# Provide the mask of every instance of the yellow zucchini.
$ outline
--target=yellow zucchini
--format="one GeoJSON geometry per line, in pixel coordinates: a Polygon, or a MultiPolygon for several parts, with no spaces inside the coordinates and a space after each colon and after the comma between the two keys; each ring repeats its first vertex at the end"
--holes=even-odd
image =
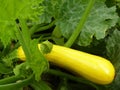
{"type": "MultiPolygon", "coordinates": [[[[48,61],[56,65],[66,69],[79,76],[81,76],[95,83],[100,84],[108,84],[112,82],[114,78],[115,74],[115,70],[111,62],[106,59],[99,56],[94,55],[90,54],[80,51],[76,50],[61,46],[57,45],[53,45],[53,47],[50,53],[46,54],[45,53],[45,57],[49,60],[48,61]]],[[[24,61],[25,61],[25,56],[23,51],[21,47],[19,47],[18,50],[18,58],[19,58],[24,61]]]]}

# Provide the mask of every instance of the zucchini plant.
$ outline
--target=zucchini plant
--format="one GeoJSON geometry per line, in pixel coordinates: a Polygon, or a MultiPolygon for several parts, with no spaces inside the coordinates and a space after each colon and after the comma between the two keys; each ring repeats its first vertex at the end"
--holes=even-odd
{"type": "Polygon", "coordinates": [[[120,4],[119,0],[0,0],[0,62],[0,89],[10,90],[9,89],[15,90],[17,89],[22,90],[26,89],[45,90],[81,90],[120,90],[119,81],[119,72],[120,64],[119,66],[120,53],[120,46],[119,42],[120,32],[119,33],[120,27],[120,4]],[[43,42],[47,40],[53,43],[53,45],[47,42],[43,42]],[[61,81],[64,80],[64,82],[61,81]]]}

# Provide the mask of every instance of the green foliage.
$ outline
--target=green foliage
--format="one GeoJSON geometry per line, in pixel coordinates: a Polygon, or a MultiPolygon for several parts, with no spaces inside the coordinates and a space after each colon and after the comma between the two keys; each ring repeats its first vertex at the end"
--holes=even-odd
{"type": "Polygon", "coordinates": [[[93,6],[92,3],[90,8],[86,9],[87,6],[89,1],[94,2],[91,0],[0,0],[0,80],[0,90],[7,90],[11,89],[14,90],[18,89],[23,90],[23,87],[29,85],[36,90],[53,90],[51,86],[55,86],[55,89],[62,90],[102,90],[119,90],[120,88],[119,84],[120,84],[120,38],[120,11],[119,13],[120,7],[120,0],[96,0],[93,6]],[[113,64],[116,70],[116,75],[114,80],[111,84],[107,85],[97,85],[83,78],[74,76],[62,69],[63,72],[59,71],[61,69],[53,65],[47,61],[43,54],[49,53],[52,48],[52,44],[47,41],[48,39],[55,44],[61,45],[65,45],[69,39],[72,44],[72,48],[74,48],[96,54],[101,55],[108,58],[113,64]],[[25,54],[26,58],[26,62],[20,62],[17,56],[17,48],[21,45],[25,54]],[[69,38],[73,35],[80,22],[82,23],[79,34],[76,40],[71,41],[69,38]],[[46,42],[42,42],[40,48],[42,52],[39,51],[38,44],[41,40],[46,42]],[[44,81],[45,76],[41,76],[43,73],[48,75],[47,77],[49,80],[44,81]],[[82,17],[84,17],[84,22],[82,22],[82,17]],[[56,79],[56,75],[61,80],[56,79]],[[52,79],[49,74],[53,75],[52,79]],[[49,68],[54,68],[54,70],[52,69],[49,70],[49,68]],[[85,9],[87,13],[85,16],[85,9]],[[90,9],[90,14],[89,12],[90,9]],[[106,51],[105,49],[106,46],[106,51]]]}
{"type": "MultiPolygon", "coordinates": [[[[34,76],[35,74],[35,80],[39,81],[40,80],[40,76],[44,70],[45,71],[48,67],[48,65],[47,61],[39,50],[37,44],[38,44],[38,40],[31,40],[30,32],[28,30],[27,21],[32,21],[30,22],[36,23],[40,20],[38,20],[39,17],[37,16],[41,15],[43,8],[44,7],[39,5],[42,3],[42,0],[3,0],[5,1],[0,0],[0,13],[4,13],[0,15],[0,37],[1,41],[5,47],[9,44],[10,44],[12,40],[19,40],[19,42],[22,46],[24,51],[27,58],[27,59],[26,63],[19,64],[14,68],[14,72],[16,76],[28,77],[31,73],[30,69],[31,71],[32,69],[34,76]]],[[[13,64],[11,58],[14,59],[12,55],[14,54],[14,56],[17,54],[13,53],[4,58],[4,57],[2,58],[4,63],[10,66],[13,64]]],[[[4,68],[5,71],[1,70],[2,75],[3,74],[8,71],[6,70],[8,69],[4,68]]],[[[15,87],[13,86],[12,85],[12,89],[16,89],[17,85],[15,87]]],[[[18,83],[18,85],[23,84],[25,83],[23,82],[24,83],[20,82],[22,83],[18,83]]],[[[25,82],[26,84],[26,85],[31,82],[25,82]]],[[[4,88],[4,86],[1,86],[1,88],[4,88]]],[[[12,51],[15,52],[17,53],[17,51],[12,51]]],[[[22,85],[20,88],[23,87],[22,85]]],[[[10,86],[8,85],[7,85],[8,87],[10,86]]],[[[13,74],[12,71],[11,73],[13,74]]]]}
{"type": "Polygon", "coordinates": [[[0,0],[0,14],[1,12],[0,17],[0,38],[4,45],[5,46],[9,44],[10,44],[11,40],[15,40],[17,39],[15,35],[15,32],[17,29],[18,28],[15,21],[16,20],[20,17],[24,19],[33,20],[31,21],[36,21],[38,19],[38,15],[41,15],[42,10],[43,12],[43,6],[42,8],[39,4],[43,1],[41,0],[0,0]]]}
{"type": "MultiPolygon", "coordinates": [[[[57,20],[56,23],[57,26],[60,27],[62,34],[65,38],[69,38],[77,26],[79,21],[80,19],[81,21],[81,17],[84,11],[86,6],[87,6],[89,0],[73,0],[75,1],[67,0],[60,0],[56,1],[52,0],[45,0],[44,3],[44,4],[46,7],[44,13],[41,17],[41,22],[50,22],[50,21],[52,17],[56,20],[57,20]]],[[[118,17],[115,11],[116,11],[116,7],[114,6],[109,8],[105,5],[105,1],[103,0],[97,0],[86,22],[78,39],[76,43],[80,45],[86,46],[90,44],[92,42],[93,36],[96,37],[97,40],[104,38],[106,35],[106,31],[110,28],[112,27],[117,23],[118,17]]]]}
{"type": "Polygon", "coordinates": [[[107,45],[106,46],[107,50],[107,54],[109,58],[114,65],[116,69],[116,74],[114,82],[112,83],[110,87],[111,89],[109,90],[119,90],[120,88],[119,83],[120,85],[120,78],[119,80],[120,74],[120,37],[119,39],[120,35],[120,31],[119,30],[115,30],[110,36],[107,41],[107,45]]]}

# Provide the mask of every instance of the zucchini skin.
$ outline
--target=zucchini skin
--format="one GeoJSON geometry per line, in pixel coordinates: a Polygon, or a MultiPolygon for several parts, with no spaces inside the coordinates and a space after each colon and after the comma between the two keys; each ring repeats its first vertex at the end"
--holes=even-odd
{"type": "MultiPolygon", "coordinates": [[[[53,47],[50,53],[46,54],[45,55],[45,56],[49,62],[53,63],[55,65],[63,68],[70,71],[75,74],[79,76],[81,76],[97,84],[103,84],[101,85],[109,84],[114,80],[115,72],[115,71],[114,67],[110,61],[106,59],[99,56],[94,55],[90,54],[80,51],[65,47],[57,45],[53,45],[53,47]]],[[[25,57],[24,53],[22,49],[22,47],[19,47],[17,52],[18,58],[19,58],[23,61],[25,61],[25,57]]]]}

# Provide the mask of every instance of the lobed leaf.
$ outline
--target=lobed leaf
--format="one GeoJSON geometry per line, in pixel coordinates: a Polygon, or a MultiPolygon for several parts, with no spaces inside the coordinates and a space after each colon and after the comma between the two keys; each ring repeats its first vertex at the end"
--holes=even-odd
{"type": "MultiPolygon", "coordinates": [[[[42,24],[42,22],[49,23],[51,21],[51,17],[52,18],[56,19],[56,24],[61,30],[63,36],[68,39],[70,37],[77,26],[78,23],[81,18],[86,7],[88,3],[88,0],[61,0],[63,1],[59,0],[56,1],[52,0],[45,0],[44,3],[45,7],[45,11],[43,15],[40,17],[41,21],[42,24]]],[[[103,39],[106,35],[106,31],[112,27],[117,23],[118,17],[117,13],[116,12],[116,8],[115,6],[108,8],[105,4],[105,0],[97,0],[95,4],[85,24],[83,29],[78,38],[76,42],[78,45],[85,46],[89,45],[92,41],[93,37],[94,37],[98,40],[103,39]]]]}
{"type": "Polygon", "coordinates": [[[4,46],[8,45],[11,41],[11,40],[15,40],[14,39],[16,40],[15,33],[15,30],[17,30],[17,27],[16,20],[20,17],[27,20],[31,20],[35,22],[38,22],[38,16],[41,15],[42,11],[43,11],[43,7],[41,7],[40,3],[42,3],[42,0],[0,0],[0,14],[1,12],[0,17],[0,38],[2,42],[4,45],[4,46]]]}

